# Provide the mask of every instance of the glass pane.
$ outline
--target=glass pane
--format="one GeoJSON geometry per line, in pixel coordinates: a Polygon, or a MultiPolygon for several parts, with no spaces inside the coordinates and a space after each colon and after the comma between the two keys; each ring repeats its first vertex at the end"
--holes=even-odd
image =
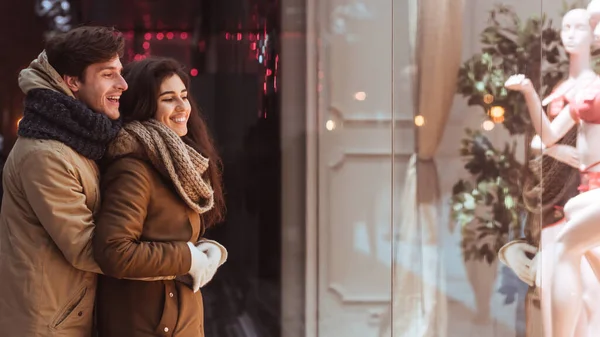
{"type": "MultiPolygon", "coordinates": [[[[541,50],[542,31],[548,35],[547,24],[559,29],[562,3],[502,1],[498,2],[429,0],[409,1],[405,7],[394,12],[394,47],[395,76],[394,81],[394,114],[398,116],[394,128],[394,149],[403,149],[408,128],[401,123],[406,102],[412,101],[410,115],[415,127],[413,161],[405,159],[407,167],[394,173],[394,246],[392,320],[392,336],[541,336],[540,308],[532,287],[518,278],[513,269],[498,260],[500,248],[539,226],[533,219],[535,210],[530,210],[525,206],[524,193],[531,174],[528,168],[532,155],[530,148],[533,128],[522,94],[505,89],[504,83],[512,75],[522,73],[533,79],[536,90],[545,91],[543,73],[545,51],[541,50]],[[408,87],[408,99],[403,97],[403,85],[408,87]],[[401,57],[406,52],[414,59],[401,57]],[[409,31],[402,39],[401,30],[409,31]],[[547,17],[540,23],[543,12],[547,17]]],[[[534,253],[522,259],[530,267],[534,253]]]]}
{"type": "Polygon", "coordinates": [[[392,132],[392,81],[393,77],[392,44],[392,1],[329,0],[314,2],[317,17],[318,93],[318,267],[317,336],[377,336],[381,330],[382,318],[387,312],[391,296],[391,238],[392,132]]]}

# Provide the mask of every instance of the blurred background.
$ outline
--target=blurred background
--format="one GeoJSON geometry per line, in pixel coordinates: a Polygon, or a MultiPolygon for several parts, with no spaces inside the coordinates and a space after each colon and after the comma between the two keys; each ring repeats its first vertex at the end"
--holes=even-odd
{"type": "Polygon", "coordinates": [[[539,307],[528,306],[530,289],[497,259],[498,248],[521,233],[530,213],[523,205],[522,188],[527,176],[528,145],[533,129],[520,100],[501,92],[501,84],[511,74],[524,72],[541,79],[540,93],[565,75],[565,57],[559,35],[561,17],[570,6],[586,7],[588,1],[448,0],[0,0],[0,159],[5,158],[13,145],[24,98],[17,84],[18,72],[41,52],[46,36],[82,25],[112,25],[124,33],[127,43],[123,64],[152,55],[169,56],[183,62],[192,79],[192,90],[223,157],[228,219],[206,234],[227,246],[230,258],[204,290],[206,337],[513,337],[540,337],[539,307]],[[511,181],[498,180],[508,172],[524,172],[511,181]]]}

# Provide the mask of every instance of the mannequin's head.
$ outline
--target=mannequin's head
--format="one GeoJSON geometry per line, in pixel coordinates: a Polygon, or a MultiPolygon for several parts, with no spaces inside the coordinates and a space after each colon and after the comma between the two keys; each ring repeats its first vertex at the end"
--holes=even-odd
{"type": "Polygon", "coordinates": [[[594,39],[597,45],[600,41],[600,25],[597,24],[600,22],[600,0],[592,0],[588,5],[587,10],[588,14],[590,17],[590,23],[593,30],[594,35],[594,39]]]}
{"type": "Polygon", "coordinates": [[[587,10],[583,9],[574,9],[566,13],[563,18],[561,32],[561,39],[567,53],[576,55],[585,54],[589,54],[591,49],[591,45],[593,41],[593,34],[592,27],[590,23],[590,16],[587,10]]]}

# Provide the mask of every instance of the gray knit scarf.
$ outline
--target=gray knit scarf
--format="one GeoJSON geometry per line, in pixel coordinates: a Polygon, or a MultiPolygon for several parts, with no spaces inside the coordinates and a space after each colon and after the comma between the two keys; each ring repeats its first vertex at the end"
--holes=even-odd
{"type": "Polygon", "coordinates": [[[209,160],[188,145],[173,131],[165,125],[154,119],[142,122],[135,121],[125,124],[113,142],[109,145],[106,155],[113,158],[135,153],[139,155],[142,150],[153,166],[165,177],[171,180],[179,194],[189,207],[200,214],[205,213],[214,206],[213,190],[209,182],[203,176],[208,167],[209,160]]]}

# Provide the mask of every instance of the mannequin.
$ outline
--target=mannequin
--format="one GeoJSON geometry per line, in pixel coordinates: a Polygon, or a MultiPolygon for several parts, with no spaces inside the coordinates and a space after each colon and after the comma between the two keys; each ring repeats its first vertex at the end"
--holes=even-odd
{"type": "Polygon", "coordinates": [[[546,147],[551,147],[574,126],[578,124],[577,153],[579,158],[581,179],[580,194],[567,202],[565,210],[566,221],[557,236],[553,247],[555,254],[550,279],[551,337],[574,337],[575,331],[581,310],[583,293],[581,266],[581,260],[584,254],[596,275],[600,275],[600,260],[592,250],[600,244],[600,231],[598,227],[600,220],[600,204],[596,203],[600,195],[600,152],[594,148],[600,143],[600,79],[594,72],[591,65],[591,48],[593,40],[593,30],[588,12],[583,9],[575,9],[568,12],[563,19],[561,37],[566,51],[570,57],[569,78],[541,103],[530,80],[521,75],[511,76],[504,85],[509,89],[519,91],[524,95],[534,128],[546,147]],[[561,108],[555,119],[551,122],[542,110],[542,106],[549,104],[561,108]]]}
{"type": "MultiPolygon", "coordinates": [[[[539,136],[534,137],[531,146],[533,152],[539,156],[530,161],[530,167],[533,174],[532,178],[525,182],[523,196],[529,215],[525,230],[525,237],[510,242],[501,248],[498,254],[500,261],[512,269],[521,280],[531,286],[526,299],[527,323],[527,337],[542,336],[542,330],[545,336],[551,336],[550,295],[549,280],[551,276],[553,259],[552,255],[553,251],[552,246],[561,227],[564,222],[562,209],[567,201],[578,194],[579,179],[577,171],[579,164],[574,146],[577,135],[577,129],[573,128],[561,139],[560,143],[553,146],[542,153],[543,147],[539,136]],[[540,296],[543,310],[538,305],[540,296]],[[532,254],[536,254],[535,258],[531,259],[532,254]]],[[[587,319],[591,308],[586,306],[585,315],[581,315],[578,322],[576,336],[590,336],[587,332],[588,328],[587,319]]],[[[597,282],[593,273],[590,277],[585,277],[585,290],[589,289],[594,286],[589,282],[597,282]]],[[[589,272],[589,266],[582,265],[582,273],[589,272]]],[[[551,120],[556,115],[548,110],[548,114],[551,120]]],[[[584,258],[581,263],[588,264],[584,258]]]]}

